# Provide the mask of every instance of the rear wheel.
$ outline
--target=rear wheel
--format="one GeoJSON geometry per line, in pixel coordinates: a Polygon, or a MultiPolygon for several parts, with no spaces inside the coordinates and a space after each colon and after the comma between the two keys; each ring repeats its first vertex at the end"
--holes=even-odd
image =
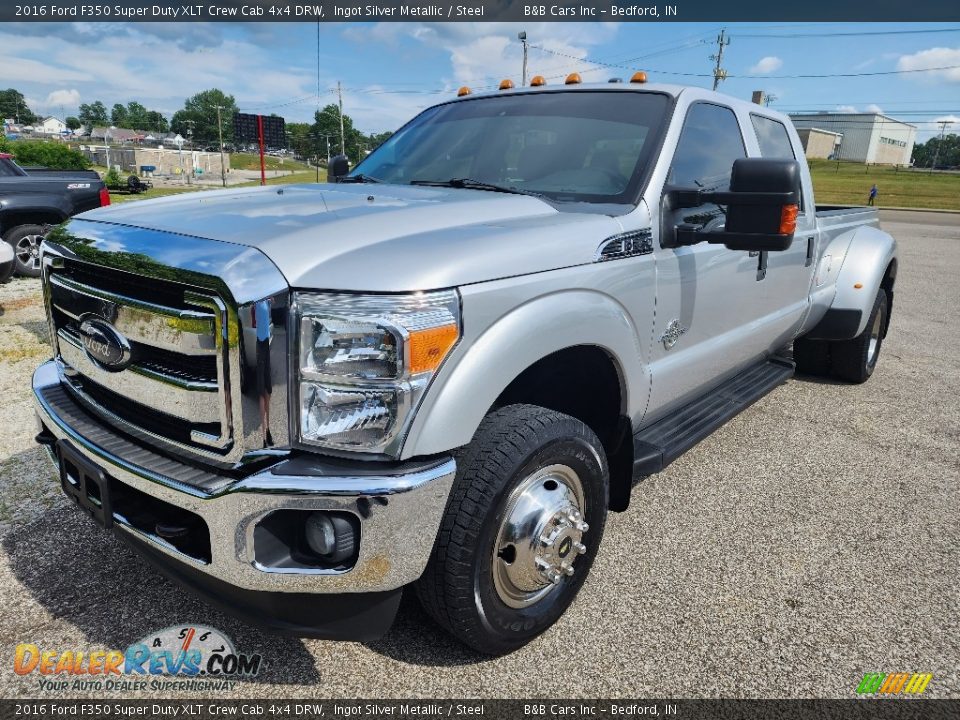
{"type": "Polygon", "coordinates": [[[831,343],[830,362],[831,373],[834,377],[853,383],[863,383],[871,377],[877,364],[883,340],[884,330],[886,326],[888,307],[887,295],[884,289],[880,287],[865,329],[859,336],[850,340],[831,343]]]}
{"type": "Polygon", "coordinates": [[[45,234],[44,226],[31,224],[14,227],[5,234],[4,239],[14,249],[14,268],[16,273],[23,276],[34,277],[40,277],[40,247],[45,234]]]}
{"type": "Polygon", "coordinates": [[[417,584],[417,593],[426,611],[453,636],[480,652],[499,655],[519,648],[550,627],[573,602],[595,558],[605,524],[609,481],[606,459],[598,438],[585,424],[570,416],[535,406],[513,405],[491,413],[481,424],[472,443],[458,456],[458,470],[444,519],[426,571],[417,584]]]}

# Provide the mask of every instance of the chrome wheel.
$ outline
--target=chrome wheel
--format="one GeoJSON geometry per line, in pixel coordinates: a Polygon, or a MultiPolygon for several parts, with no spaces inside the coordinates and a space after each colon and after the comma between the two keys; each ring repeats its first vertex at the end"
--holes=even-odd
{"type": "Polygon", "coordinates": [[[872,369],[876,364],[878,357],[882,327],[883,316],[881,312],[876,312],[873,323],[870,329],[870,335],[868,343],[867,356],[867,367],[872,369]]]}
{"type": "Polygon", "coordinates": [[[35,270],[39,270],[40,266],[40,247],[44,237],[42,234],[30,234],[22,237],[15,245],[14,250],[21,267],[35,270]]]}
{"type": "Polygon", "coordinates": [[[499,528],[493,548],[492,569],[495,592],[505,604],[513,608],[526,608],[542,600],[559,587],[566,578],[575,574],[575,559],[587,551],[582,538],[590,528],[583,518],[585,506],[583,485],[577,473],[567,465],[555,464],[541,469],[522,480],[509,496],[504,517],[499,528]]]}

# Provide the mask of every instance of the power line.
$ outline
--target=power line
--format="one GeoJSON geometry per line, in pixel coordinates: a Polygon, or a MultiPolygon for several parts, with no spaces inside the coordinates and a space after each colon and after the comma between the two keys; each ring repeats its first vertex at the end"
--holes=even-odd
{"type": "Polygon", "coordinates": [[[908,35],[920,34],[951,33],[960,32],[960,27],[954,28],[941,28],[921,30],[899,30],[823,33],[819,32],[811,33],[756,34],[745,34],[738,32],[736,37],[753,39],[768,38],[790,39],[788,38],[844,37],[869,36],[908,35]]]}

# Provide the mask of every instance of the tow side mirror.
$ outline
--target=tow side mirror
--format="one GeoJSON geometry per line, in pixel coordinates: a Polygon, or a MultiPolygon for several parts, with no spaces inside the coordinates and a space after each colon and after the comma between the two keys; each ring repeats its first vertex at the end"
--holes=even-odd
{"type": "Polygon", "coordinates": [[[759,251],[785,251],[792,243],[800,202],[800,165],[794,160],[743,158],[734,161],[731,178],[730,190],[726,192],[712,192],[695,189],[668,189],[665,198],[665,207],[671,209],[698,206],[710,203],[727,206],[724,230],[716,232],[705,232],[697,228],[677,227],[675,245],[690,245],[702,242],[721,244],[732,250],[759,251]]]}
{"type": "Polygon", "coordinates": [[[330,159],[327,171],[327,182],[338,182],[349,173],[350,168],[348,158],[344,155],[338,155],[330,159]]]}

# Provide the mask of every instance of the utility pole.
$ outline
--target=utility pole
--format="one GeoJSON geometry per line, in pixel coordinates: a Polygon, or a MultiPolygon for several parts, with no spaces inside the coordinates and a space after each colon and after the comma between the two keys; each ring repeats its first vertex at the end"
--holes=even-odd
{"type": "Polygon", "coordinates": [[[343,118],[343,102],[341,84],[338,80],[337,87],[339,106],[340,137],[341,139],[341,154],[345,155],[344,119],[343,118]]]}
{"type": "Polygon", "coordinates": [[[934,157],[931,166],[929,175],[930,173],[931,175],[938,162],[939,158],[940,149],[944,140],[945,131],[946,127],[952,124],[952,122],[944,120],[938,122],[941,128],[940,138],[935,149],[934,157]]]}
{"type": "Polygon", "coordinates": [[[192,184],[192,177],[194,169],[193,162],[193,127],[196,121],[190,120],[186,120],[185,123],[188,127],[187,135],[190,146],[190,163],[189,172],[187,175],[187,183],[188,185],[192,184]]]}
{"type": "Polygon", "coordinates": [[[710,60],[715,60],[715,66],[713,72],[714,81],[713,82],[713,90],[716,91],[720,82],[727,78],[727,71],[721,67],[724,48],[730,44],[730,38],[725,36],[725,27],[717,38],[718,50],[716,54],[710,56],[710,60]]]}
{"type": "Polygon", "coordinates": [[[518,35],[518,39],[521,41],[523,48],[522,79],[521,87],[525,87],[527,83],[528,46],[527,35],[525,31],[521,31],[518,35]]]}
{"type": "Polygon", "coordinates": [[[218,130],[220,153],[221,167],[222,185],[225,189],[227,185],[225,172],[224,147],[222,129],[221,111],[226,107],[218,105],[216,106],[218,117],[218,130]]]}

